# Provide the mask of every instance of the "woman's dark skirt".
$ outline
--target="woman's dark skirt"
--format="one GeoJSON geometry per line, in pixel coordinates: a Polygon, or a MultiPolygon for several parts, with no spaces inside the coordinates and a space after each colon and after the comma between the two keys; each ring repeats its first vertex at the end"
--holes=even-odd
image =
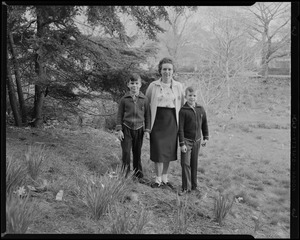
{"type": "Polygon", "coordinates": [[[167,162],[177,160],[178,133],[178,129],[177,125],[176,118],[175,108],[158,107],[157,109],[156,116],[153,127],[151,131],[150,138],[150,159],[154,162],[167,162]]]}

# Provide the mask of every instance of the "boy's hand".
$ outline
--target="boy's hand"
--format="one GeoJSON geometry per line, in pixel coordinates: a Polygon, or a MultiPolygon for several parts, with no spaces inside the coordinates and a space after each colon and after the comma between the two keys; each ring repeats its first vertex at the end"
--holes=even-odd
{"type": "Polygon", "coordinates": [[[150,139],[150,135],[149,132],[145,132],[145,137],[148,141],[150,139]]]}
{"type": "Polygon", "coordinates": [[[123,130],[121,130],[117,132],[118,138],[121,142],[124,138],[124,135],[122,131],[123,130]]]}
{"type": "Polygon", "coordinates": [[[207,142],[206,138],[204,141],[203,139],[203,142],[201,144],[202,147],[205,147],[207,142]]]}
{"type": "Polygon", "coordinates": [[[186,145],[184,145],[179,148],[181,148],[181,152],[186,153],[187,152],[187,148],[186,145]]]}

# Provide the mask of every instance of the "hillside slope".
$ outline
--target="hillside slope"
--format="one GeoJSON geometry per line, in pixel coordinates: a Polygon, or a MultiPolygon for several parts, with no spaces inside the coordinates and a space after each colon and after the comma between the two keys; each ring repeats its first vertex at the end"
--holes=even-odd
{"type": "MultiPolygon", "coordinates": [[[[267,84],[261,84],[257,79],[249,84],[249,92],[253,98],[253,104],[251,108],[247,107],[233,118],[229,120],[226,116],[208,116],[210,136],[210,140],[206,147],[201,149],[199,158],[198,179],[201,191],[200,195],[192,194],[188,196],[186,212],[188,218],[187,233],[192,234],[249,234],[259,238],[289,238],[290,214],[290,89],[289,80],[281,80],[275,79],[267,84]],[[221,227],[214,219],[214,199],[220,192],[235,199],[231,210],[221,227]]],[[[6,154],[16,161],[24,161],[24,154],[30,146],[37,147],[43,147],[48,156],[43,163],[40,179],[45,179],[51,184],[47,191],[35,194],[33,198],[37,200],[39,207],[39,215],[33,224],[29,226],[28,233],[83,233],[96,234],[110,233],[111,223],[107,215],[98,221],[92,220],[89,216],[88,210],[75,190],[80,176],[90,176],[94,174],[103,174],[108,170],[120,163],[121,151],[120,144],[115,135],[109,132],[90,128],[81,128],[71,129],[67,126],[59,125],[51,129],[17,128],[7,125],[6,132],[6,154]],[[55,201],[55,196],[60,189],[64,190],[64,197],[62,202],[55,201]]],[[[134,182],[132,188],[139,198],[136,202],[130,198],[124,203],[129,209],[133,209],[133,217],[139,209],[146,209],[149,213],[149,220],[144,229],[144,234],[168,234],[173,233],[176,219],[177,203],[177,194],[168,189],[154,189],[147,185],[134,182]]],[[[152,163],[149,159],[149,141],[145,140],[142,154],[143,168],[148,179],[152,181],[154,176],[152,163]]],[[[170,180],[179,190],[181,182],[181,172],[180,161],[170,164],[170,180]]],[[[186,198],[181,197],[182,202],[186,198]]]]}

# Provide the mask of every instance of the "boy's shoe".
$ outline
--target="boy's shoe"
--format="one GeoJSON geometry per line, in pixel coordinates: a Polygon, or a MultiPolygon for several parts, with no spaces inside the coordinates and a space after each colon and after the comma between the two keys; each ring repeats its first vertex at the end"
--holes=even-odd
{"type": "Polygon", "coordinates": [[[142,172],[140,171],[134,171],[134,176],[138,178],[143,178],[144,176],[142,172]]]}
{"type": "Polygon", "coordinates": [[[197,188],[192,188],[193,193],[198,197],[201,195],[200,190],[200,189],[196,187],[197,188]]]}
{"type": "Polygon", "coordinates": [[[151,186],[153,188],[157,188],[161,187],[162,184],[160,184],[156,182],[152,183],[151,186]]]}
{"type": "Polygon", "coordinates": [[[180,196],[186,195],[187,194],[191,192],[191,190],[189,190],[183,189],[185,190],[181,190],[178,194],[180,196]]]}
{"type": "Polygon", "coordinates": [[[151,183],[148,179],[142,178],[138,178],[138,182],[142,184],[150,185],[151,183]]]}

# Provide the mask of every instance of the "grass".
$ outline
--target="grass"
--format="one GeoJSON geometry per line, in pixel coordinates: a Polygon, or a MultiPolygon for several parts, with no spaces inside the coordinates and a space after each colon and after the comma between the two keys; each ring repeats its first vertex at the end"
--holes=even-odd
{"type": "Polygon", "coordinates": [[[6,157],[6,194],[8,195],[12,192],[16,190],[17,188],[22,186],[26,179],[26,175],[27,173],[24,166],[15,160],[14,161],[13,157],[10,155],[6,157]]]}
{"type": "Polygon", "coordinates": [[[266,185],[270,186],[274,185],[273,181],[269,179],[266,179],[262,180],[263,185],[266,185]]]}
{"type": "Polygon", "coordinates": [[[117,203],[109,207],[109,217],[111,224],[112,222],[110,233],[113,234],[142,234],[144,233],[144,229],[147,224],[150,220],[150,212],[146,210],[142,206],[136,207],[136,211],[131,208],[125,207],[127,206],[123,207],[119,204],[117,203]]]}
{"type": "Polygon", "coordinates": [[[201,167],[198,167],[198,171],[202,174],[205,174],[205,168],[201,167]]]}
{"type": "Polygon", "coordinates": [[[34,221],[37,213],[35,209],[36,209],[36,204],[28,199],[30,199],[29,194],[28,193],[26,198],[21,198],[17,195],[11,192],[7,197],[6,206],[6,221],[7,233],[19,233],[17,234],[25,233],[29,229],[28,228],[34,221]]]}
{"type": "Polygon", "coordinates": [[[175,213],[173,219],[173,233],[176,234],[185,234],[188,232],[187,229],[189,225],[188,219],[192,218],[188,216],[188,206],[189,196],[187,195],[186,194],[183,201],[176,193],[176,208],[175,213]]]}
{"type": "Polygon", "coordinates": [[[219,194],[216,198],[215,196],[214,205],[214,214],[216,221],[220,224],[218,225],[222,226],[227,215],[231,209],[233,205],[234,201],[234,198],[230,199],[229,199],[228,195],[224,195],[220,193],[219,194]]]}
{"type": "Polygon", "coordinates": [[[257,216],[252,216],[252,219],[254,223],[254,234],[262,228],[263,224],[262,219],[260,214],[257,218],[257,216]]]}
{"type": "Polygon", "coordinates": [[[109,217],[112,224],[110,232],[112,234],[129,234],[133,233],[134,227],[135,227],[131,219],[132,219],[132,212],[127,209],[121,209],[115,205],[114,205],[109,208],[109,217]]]}
{"type": "Polygon", "coordinates": [[[72,189],[71,187],[71,191],[73,191],[76,197],[82,197],[84,195],[86,183],[86,179],[81,175],[78,169],[77,169],[73,171],[74,177],[74,184],[72,189]]]}
{"type": "Polygon", "coordinates": [[[132,179],[133,173],[130,173],[126,178],[124,173],[119,166],[115,170],[115,175],[113,176],[107,173],[102,176],[98,176],[87,178],[86,193],[86,198],[85,200],[87,205],[91,212],[92,216],[95,220],[99,220],[103,214],[107,213],[109,206],[113,204],[117,201],[122,201],[130,190],[130,186],[132,183],[132,179]]]}
{"type": "Polygon", "coordinates": [[[251,181],[248,182],[250,188],[254,190],[261,191],[265,190],[264,189],[264,186],[262,182],[258,180],[256,181],[251,180],[251,181]]]}
{"type": "Polygon", "coordinates": [[[25,152],[25,161],[27,169],[27,171],[32,180],[35,181],[38,177],[40,173],[41,169],[41,164],[45,161],[46,157],[45,150],[44,152],[44,147],[36,146],[29,146],[27,152],[25,152]]]}
{"type": "MultiPolygon", "coordinates": [[[[260,228],[259,223],[256,227],[257,234],[263,238],[277,238],[282,236],[278,234],[282,224],[289,231],[290,218],[290,182],[289,149],[279,147],[279,142],[272,142],[272,138],[279,136],[288,147],[290,136],[288,129],[275,129],[277,125],[285,126],[285,121],[289,122],[286,116],[277,117],[272,112],[272,124],[268,122],[269,116],[263,114],[264,100],[263,94],[255,109],[249,109],[248,114],[241,115],[237,114],[235,120],[238,124],[228,126],[227,131],[223,132],[217,121],[223,122],[230,116],[221,116],[209,115],[209,123],[211,138],[206,148],[202,148],[199,159],[198,178],[198,186],[201,191],[205,189],[206,197],[201,200],[191,193],[186,207],[184,197],[180,198],[181,204],[177,203],[177,194],[166,189],[154,189],[146,185],[130,181],[124,194],[120,193],[112,203],[108,204],[111,199],[112,189],[104,193],[101,184],[105,186],[112,185],[112,182],[103,183],[109,178],[106,170],[120,162],[121,150],[119,142],[115,141],[115,135],[105,131],[89,128],[75,129],[64,129],[59,126],[50,130],[40,130],[23,128],[7,127],[7,161],[10,155],[16,167],[23,166],[26,181],[26,166],[23,160],[24,152],[28,152],[28,145],[37,142],[54,142],[54,146],[44,145],[51,147],[51,152],[44,148],[47,158],[37,168],[39,172],[35,181],[42,182],[46,179],[49,185],[45,192],[32,193],[39,204],[39,218],[33,218],[33,222],[29,223],[26,233],[119,233],[126,232],[148,234],[170,234],[175,231],[188,234],[223,234],[234,233],[238,227],[238,234],[247,234],[255,228],[255,223],[251,216],[263,210],[267,216],[260,220],[264,225],[260,228]],[[211,219],[217,216],[214,210],[214,205],[218,203],[218,197],[213,197],[222,188],[223,195],[230,190],[235,197],[240,197],[241,201],[237,201],[232,207],[235,217],[227,216],[223,217],[221,227],[211,219]],[[101,208],[101,204],[109,206],[98,218],[94,216],[94,209],[101,208]],[[138,196],[138,201],[128,200],[123,201],[124,196],[129,196],[133,189],[138,196]],[[55,201],[55,195],[60,189],[64,190],[63,201],[55,201]],[[250,126],[253,131],[243,130],[238,126],[250,126]],[[267,122],[264,128],[257,128],[257,123],[267,122]],[[89,206],[87,200],[88,190],[91,197],[89,206]],[[26,137],[25,141],[20,141],[18,137],[26,137]],[[139,227],[131,226],[139,223],[139,227]],[[98,195],[102,200],[97,199],[98,195]]],[[[154,175],[152,163],[149,159],[149,141],[144,141],[142,153],[142,164],[145,175],[151,180],[154,175]]],[[[181,168],[180,159],[170,164],[169,174],[170,180],[178,188],[181,183],[181,168]]],[[[26,184],[18,183],[12,187],[13,191],[26,184]]],[[[249,88],[249,92],[258,94],[258,90],[249,88]]],[[[33,198],[30,196],[27,204],[31,204],[33,198]]],[[[231,198],[222,204],[230,204],[231,198]]],[[[284,237],[290,237],[287,230],[284,237]]],[[[287,108],[283,103],[279,108],[287,108]]],[[[31,156],[36,152],[33,147],[31,156]]],[[[223,203],[219,198],[219,206],[223,203]]],[[[216,207],[221,212],[222,207],[216,207]]],[[[282,92],[277,93],[282,96],[282,92]]]]}
{"type": "Polygon", "coordinates": [[[151,179],[154,174],[154,166],[153,162],[149,159],[142,161],[142,165],[144,177],[148,179],[151,179]]]}

